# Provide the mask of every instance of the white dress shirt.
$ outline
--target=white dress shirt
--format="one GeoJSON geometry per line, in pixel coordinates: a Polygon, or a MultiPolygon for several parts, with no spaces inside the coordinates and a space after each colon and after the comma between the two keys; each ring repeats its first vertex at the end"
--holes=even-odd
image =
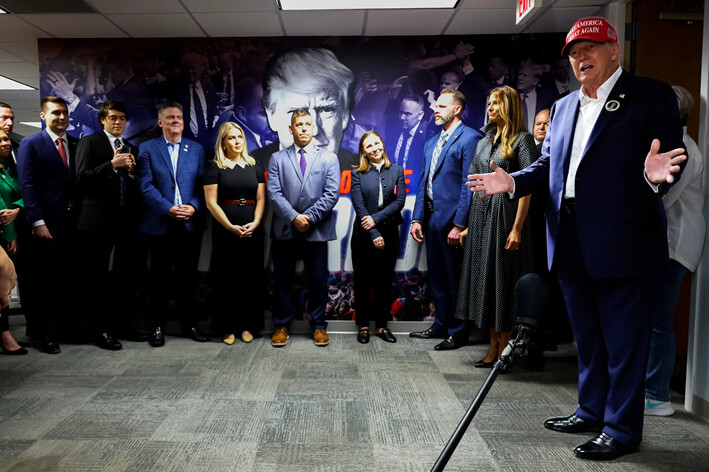
{"type": "Polygon", "coordinates": [[[597,89],[597,98],[590,98],[583,91],[582,87],[579,92],[580,109],[576,124],[570,157],[569,166],[564,197],[566,199],[575,198],[575,180],[576,174],[586,148],[590,135],[603,108],[614,86],[622,73],[622,68],[618,67],[616,71],[597,89]]]}
{"type": "Polygon", "coordinates": [[[176,207],[182,205],[181,195],[177,178],[177,169],[179,157],[179,152],[181,144],[181,140],[174,144],[164,138],[167,144],[167,148],[170,155],[172,167],[175,184],[175,193],[173,203],[176,207]]]}

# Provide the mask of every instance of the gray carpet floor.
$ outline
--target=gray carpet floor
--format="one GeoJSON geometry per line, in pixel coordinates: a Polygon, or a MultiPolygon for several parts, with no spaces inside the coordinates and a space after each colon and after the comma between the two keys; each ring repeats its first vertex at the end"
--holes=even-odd
{"type": "MultiPolygon", "coordinates": [[[[168,335],[166,347],[155,349],[144,343],[124,342],[124,351],[108,352],[91,345],[62,345],[62,353],[51,357],[34,349],[25,357],[0,356],[0,471],[24,472],[153,471],[381,471],[392,472],[429,471],[489,372],[472,367],[484,354],[485,345],[472,345],[453,352],[434,352],[434,341],[413,340],[402,334],[393,346],[373,337],[368,345],[359,345],[352,334],[332,334],[330,347],[316,348],[308,336],[295,334],[285,348],[271,348],[268,336],[229,347],[219,342],[201,344],[168,335]]],[[[576,368],[574,347],[571,343],[548,355],[545,372],[533,372],[518,368],[498,378],[445,470],[452,471],[709,471],[709,425],[681,409],[682,397],[674,396],[676,415],[666,418],[647,418],[641,451],[609,463],[584,462],[573,457],[572,448],[592,435],[566,435],[545,430],[541,424],[548,416],[568,414],[575,408],[576,368]]]]}

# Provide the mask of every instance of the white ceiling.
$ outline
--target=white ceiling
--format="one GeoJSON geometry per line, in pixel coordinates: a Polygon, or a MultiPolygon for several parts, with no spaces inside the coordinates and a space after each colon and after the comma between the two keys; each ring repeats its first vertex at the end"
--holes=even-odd
{"type": "MultiPolygon", "coordinates": [[[[193,37],[295,36],[364,35],[441,35],[552,32],[565,32],[579,18],[596,14],[606,5],[612,3],[627,3],[627,0],[535,0],[543,5],[531,20],[520,26],[515,25],[516,0],[460,0],[454,10],[373,10],[337,11],[279,11],[276,0],[84,0],[96,13],[49,13],[46,7],[36,13],[16,15],[8,14],[0,15],[0,74],[36,88],[39,84],[37,38],[193,37]]],[[[39,121],[39,91],[0,91],[0,100],[12,104],[18,121],[39,121]]],[[[33,128],[17,124],[14,131],[25,136],[37,131],[33,128]]]]}

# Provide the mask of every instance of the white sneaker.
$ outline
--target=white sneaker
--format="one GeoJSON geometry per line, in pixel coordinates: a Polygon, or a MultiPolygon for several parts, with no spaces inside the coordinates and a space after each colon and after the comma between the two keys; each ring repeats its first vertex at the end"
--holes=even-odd
{"type": "Polygon", "coordinates": [[[645,404],[644,415],[651,416],[669,416],[673,415],[675,411],[673,409],[670,401],[664,402],[659,402],[645,397],[645,404]]]}

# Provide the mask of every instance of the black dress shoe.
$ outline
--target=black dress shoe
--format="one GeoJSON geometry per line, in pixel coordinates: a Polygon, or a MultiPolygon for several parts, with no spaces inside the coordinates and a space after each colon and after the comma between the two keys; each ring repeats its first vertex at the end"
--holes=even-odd
{"type": "Polygon", "coordinates": [[[99,335],[96,341],[97,346],[102,349],[116,351],[122,349],[122,344],[118,340],[111,336],[111,334],[106,332],[99,334],[99,335]]]}
{"type": "Polygon", "coordinates": [[[638,450],[637,446],[633,447],[623,445],[616,439],[605,433],[600,433],[599,435],[583,444],[577,446],[574,450],[574,454],[581,459],[594,460],[598,461],[613,460],[623,455],[635,452],[638,450]]]}
{"type": "Polygon", "coordinates": [[[40,348],[42,352],[49,354],[57,354],[61,352],[59,345],[52,338],[46,338],[40,342],[40,348]]]}
{"type": "Polygon", "coordinates": [[[465,344],[461,340],[452,336],[448,336],[445,340],[435,346],[433,350],[439,351],[452,350],[457,349],[463,346],[465,344]]]}
{"type": "Polygon", "coordinates": [[[362,344],[365,344],[369,342],[369,329],[367,328],[361,328],[357,336],[357,341],[362,344]]]}
{"type": "Polygon", "coordinates": [[[603,426],[602,423],[598,422],[584,420],[575,414],[564,417],[556,417],[547,419],[544,423],[545,428],[555,431],[567,433],[596,432],[600,432],[603,426]]]}
{"type": "Polygon", "coordinates": [[[193,340],[197,342],[206,342],[210,341],[210,339],[196,327],[191,327],[187,332],[187,336],[191,338],[193,340]]]}
{"type": "Polygon", "coordinates": [[[165,344],[165,340],[163,332],[161,327],[156,327],[154,331],[150,336],[148,341],[150,346],[155,347],[160,347],[165,344]]]}
{"type": "Polygon", "coordinates": [[[492,368],[496,361],[496,360],[491,361],[487,362],[482,359],[478,361],[474,364],[475,369],[476,368],[492,368]]]}
{"type": "Polygon", "coordinates": [[[387,342],[392,343],[396,343],[397,341],[395,337],[389,329],[385,328],[380,332],[375,333],[377,337],[378,337],[387,342]]]}
{"type": "Polygon", "coordinates": [[[418,332],[412,332],[408,335],[413,338],[426,339],[444,339],[447,337],[447,333],[443,330],[433,329],[435,328],[431,327],[426,330],[418,332]]]}

